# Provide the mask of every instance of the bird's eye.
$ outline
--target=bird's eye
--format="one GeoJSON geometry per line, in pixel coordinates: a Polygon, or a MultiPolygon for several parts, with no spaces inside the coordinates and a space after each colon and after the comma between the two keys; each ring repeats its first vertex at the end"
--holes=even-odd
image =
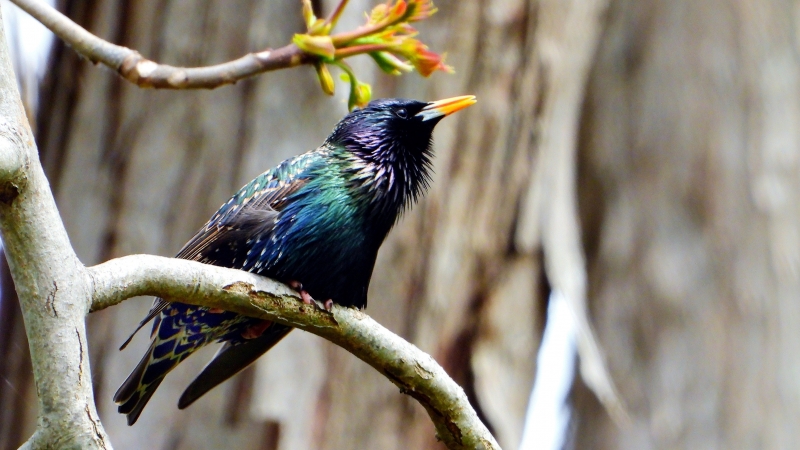
{"type": "Polygon", "coordinates": [[[399,118],[404,119],[406,119],[408,116],[408,112],[405,108],[401,108],[397,110],[396,109],[396,114],[399,118]]]}

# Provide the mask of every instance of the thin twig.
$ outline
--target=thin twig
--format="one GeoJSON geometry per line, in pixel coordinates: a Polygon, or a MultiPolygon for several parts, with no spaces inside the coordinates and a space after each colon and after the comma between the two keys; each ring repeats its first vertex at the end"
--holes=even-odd
{"type": "Polygon", "coordinates": [[[134,255],[115,259],[88,269],[93,285],[93,311],[119,303],[127,298],[140,295],[154,295],[170,300],[223,309],[292,326],[318,335],[344,348],[373,367],[399,387],[401,392],[411,396],[425,408],[435,425],[438,437],[451,449],[500,449],[499,445],[471,407],[464,392],[430,356],[386,329],[359,310],[334,306],[330,312],[316,306],[303,304],[296,292],[281,284],[269,279],[238,270],[218,267],[191,261],[147,255],[134,255]]]}
{"type": "Polygon", "coordinates": [[[49,5],[37,0],[10,0],[15,4],[39,21],[80,54],[95,63],[101,63],[115,71],[125,79],[141,87],[168,89],[193,89],[204,88],[211,89],[235,82],[265,72],[311,63],[316,57],[307,54],[292,44],[273,50],[266,50],[254,53],[249,53],[235,60],[211,66],[190,68],[172,66],[151,61],[132,49],[110,43],[92,34],[49,5]]]}
{"type": "Polygon", "coordinates": [[[336,49],[335,54],[335,59],[340,60],[349,57],[361,54],[384,51],[388,50],[389,48],[388,44],[367,44],[355,46],[348,47],[340,49],[336,49]]]}
{"type": "Polygon", "coordinates": [[[349,0],[340,0],[337,6],[326,20],[326,23],[333,25],[335,25],[346,6],[349,0]]]}

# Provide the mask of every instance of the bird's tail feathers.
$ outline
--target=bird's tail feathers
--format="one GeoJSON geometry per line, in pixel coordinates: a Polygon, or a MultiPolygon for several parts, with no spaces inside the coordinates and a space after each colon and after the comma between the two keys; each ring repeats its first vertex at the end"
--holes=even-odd
{"type": "Polygon", "coordinates": [[[180,398],[178,404],[179,410],[187,407],[210,390],[220,384],[247,367],[286,336],[293,328],[272,322],[260,337],[235,344],[226,343],[217,353],[214,357],[186,389],[180,398]]]}
{"type": "Polygon", "coordinates": [[[156,344],[155,340],[135,368],[115,393],[113,398],[114,402],[118,404],[118,412],[127,416],[128,425],[133,425],[137,420],[143,409],[163,379],[163,377],[174,365],[164,372],[160,377],[156,377],[151,383],[147,384],[143,383],[143,379],[146,372],[152,361],[152,355],[156,344]]]}
{"type": "Polygon", "coordinates": [[[166,375],[182,361],[196,350],[204,345],[208,341],[202,340],[195,340],[189,343],[180,344],[185,333],[181,332],[165,340],[160,339],[156,336],[145,354],[138,364],[116,392],[113,399],[119,406],[118,412],[127,415],[128,424],[133,425],[136,421],[149,400],[166,375]]]}

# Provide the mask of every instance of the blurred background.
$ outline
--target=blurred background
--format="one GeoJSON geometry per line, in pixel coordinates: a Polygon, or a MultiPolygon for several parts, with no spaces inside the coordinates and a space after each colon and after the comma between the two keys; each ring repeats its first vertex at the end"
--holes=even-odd
{"type": "MultiPolygon", "coordinates": [[[[433,51],[446,51],[455,75],[389,77],[378,72],[367,59],[352,62],[361,78],[372,83],[375,97],[410,97],[427,100],[475,93],[480,102],[437,126],[434,182],[429,193],[397,226],[381,249],[371,287],[368,314],[436,358],[462,387],[503,448],[653,449],[668,448],[800,448],[800,92],[800,1],[760,0],[438,0],[439,13],[417,27],[433,51]],[[588,362],[587,325],[591,324],[629,421],[616,423],[598,399],[614,395],[587,363],[572,375],[575,347],[564,324],[551,371],[537,362],[543,336],[553,334],[556,298],[571,306],[558,317],[577,322],[578,353],[588,362]],[[535,376],[560,379],[569,391],[566,405],[542,417],[527,413],[535,376]],[[530,431],[538,425],[559,435],[551,441],[530,431]]],[[[212,91],[155,91],[136,88],[102,67],[95,67],[56,39],[48,55],[48,40],[30,30],[8,26],[25,101],[44,165],[73,245],[85,265],[136,252],[171,256],[239,186],[286,158],[318,146],[346,111],[344,82],[334,98],[323,95],[310,66],[275,72],[212,91]]],[[[148,333],[141,333],[124,353],[116,350],[151,305],[144,297],[91,315],[88,320],[91,360],[98,411],[117,449],[439,449],[425,410],[368,366],[325,340],[297,330],[253,366],[183,411],[176,410],[177,397],[215,351],[211,348],[185,362],[167,378],[134,427],[127,427],[110,398],[144,351],[148,333]]],[[[56,7],[93,33],[165,64],[192,66],[223,62],[251,51],[283,46],[303,27],[298,0],[56,0],[56,7]]],[[[36,411],[27,344],[7,269],[3,267],[0,309],[0,448],[16,448],[34,431],[36,411]]],[[[357,27],[374,2],[353,0],[338,27],[357,27]]],[[[313,4],[324,16],[337,2],[322,0],[313,4]]]]}

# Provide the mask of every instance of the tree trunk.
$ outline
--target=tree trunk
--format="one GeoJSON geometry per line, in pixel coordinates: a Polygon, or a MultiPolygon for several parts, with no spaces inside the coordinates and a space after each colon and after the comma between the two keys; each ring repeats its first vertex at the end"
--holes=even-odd
{"type": "Polygon", "coordinates": [[[616,427],[583,388],[577,390],[575,448],[797,448],[800,444],[795,424],[800,413],[797,344],[800,340],[800,137],[800,60],[797,55],[797,6],[789,2],[765,1],[613,0],[588,89],[580,148],[580,192],[589,268],[589,290],[595,320],[613,374],[634,418],[630,427],[616,427]]]}
{"type": "MultiPolygon", "coordinates": [[[[354,64],[379,97],[405,96],[429,100],[478,92],[479,104],[437,126],[434,182],[428,196],[398,224],[381,251],[371,287],[368,314],[435,357],[461,385],[504,447],[513,448],[518,443],[531,384],[546,289],[538,246],[521,248],[514,240],[516,223],[534,212],[520,206],[531,176],[534,147],[527,145],[534,123],[539,67],[531,56],[539,4],[533,0],[477,1],[437,1],[440,13],[419,28],[432,49],[446,51],[457,73],[424,80],[414,74],[395,79],[376,72],[366,58],[354,64]]],[[[152,91],[130,86],[107,71],[79,59],[59,42],[40,97],[37,133],[42,159],[72,242],[83,263],[90,264],[133,252],[174,255],[195,230],[242,184],[283,159],[318,146],[345,111],[343,82],[334,100],[323,96],[309,67],[272,73],[213,91],[152,91]]],[[[234,448],[250,449],[435,448],[434,430],[422,407],[399,393],[384,377],[342,350],[303,332],[294,332],[253,367],[213,391],[184,412],[176,409],[177,397],[214,352],[210,349],[186,361],[166,379],[136,425],[129,429],[111,401],[112,394],[145,351],[146,331],[123,353],[116,350],[150,306],[150,300],[142,298],[89,317],[90,348],[98,409],[115,448],[234,448]]],[[[113,42],[137,49],[148,58],[175,65],[204,65],[228,60],[249,51],[281,46],[303,27],[298,3],[237,0],[232,8],[230,2],[64,0],[60,9],[89,30],[113,42]]],[[[352,1],[340,28],[358,25],[372,2],[352,1]]],[[[334,2],[323,2],[322,11],[330,11],[334,2]]]]}

